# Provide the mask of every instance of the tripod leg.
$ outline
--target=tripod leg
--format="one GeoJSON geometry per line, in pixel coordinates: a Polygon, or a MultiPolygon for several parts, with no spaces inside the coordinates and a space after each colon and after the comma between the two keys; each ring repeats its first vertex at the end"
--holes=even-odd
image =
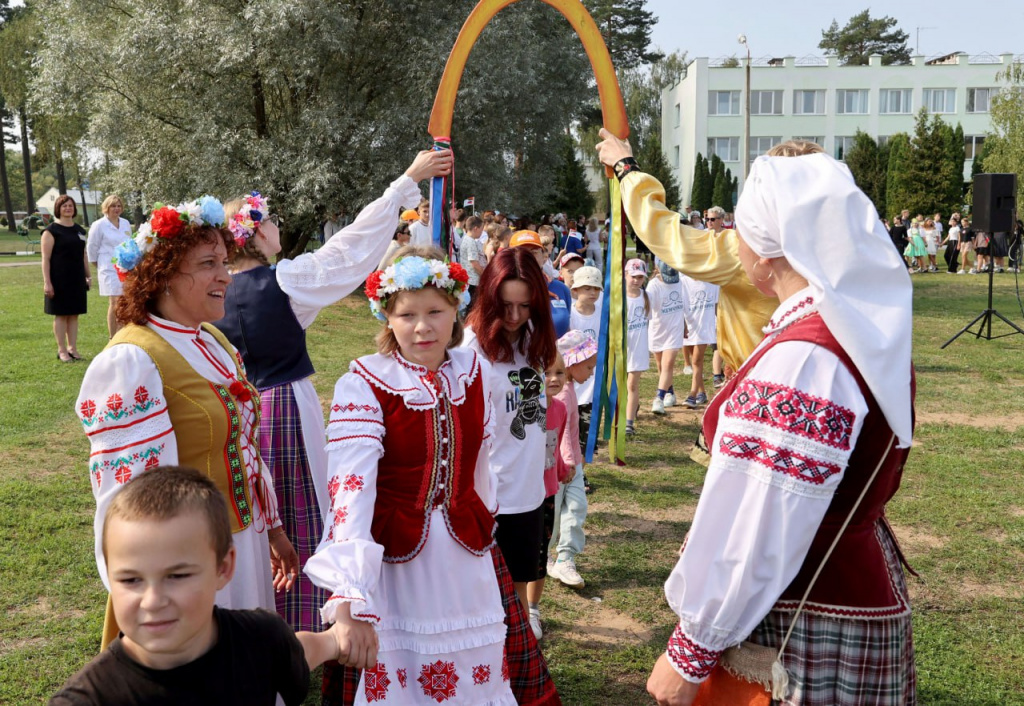
{"type": "MultiPolygon", "coordinates": [[[[951,338],[942,345],[939,349],[943,349],[949,345],[963,334],[968,332],[974,324],[987,317],[989,310],[985,310],[970,322],[951,338]]],[[[976,335],[976,337],[980,338],[984,323],[983,323],[976,335]]]]}

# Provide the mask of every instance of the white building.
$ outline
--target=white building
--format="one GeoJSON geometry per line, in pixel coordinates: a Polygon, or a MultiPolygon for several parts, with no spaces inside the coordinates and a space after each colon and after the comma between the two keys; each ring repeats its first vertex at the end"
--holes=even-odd
{"type": "MultiPolygon", "coordinates": [[[[966,151],[965,178],[970,174],[972,161],[990,127],[989,105],[999,86],[995,76],[1015,60],[1014,54],[970,56],[956,53],[930,60],[917,56],[906,66],[882,66],[881,56],[871,56],[869,66],[842,66],[836,57],[783,58],[751,61],[751,107],[749,151],[751,161],[775,145],[792,138],[811,139],[839,160],[852,143],[857,129],[883,141],[898,131],[913,135],[916,115],[922,105],[955,127],[959,123],[964,130],[966,151]]],[[[688,65],[682,80],[662,92],[662,140],[667,161],[675,169],[683,201],[689,203],[696,154],[719,156],[742,186],[745,178],[742,152],[745,105],[745,61],[735,62],[697,58],[688,65]]]]}
{"type": "MultiPolygon", "coordinates": [[[[96,219],[104,196],[102,192],[95,190],[83,190],[76,186],[69,186],[67,192],[76,202],[79,215],[83,215],[83,204],[88,213],[88,218],[90,222],[96,219]]],[[[59,195],[57,187],[50,187],[36,202],[36,208],[41,213],[53,214],[54,203],[59,195]]]]}

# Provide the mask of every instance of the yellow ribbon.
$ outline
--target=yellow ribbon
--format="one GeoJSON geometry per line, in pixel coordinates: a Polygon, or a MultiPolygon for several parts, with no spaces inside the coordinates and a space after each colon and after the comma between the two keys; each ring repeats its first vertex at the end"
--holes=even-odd
{"type": "Polygon", "coordinates": [[[626,357],[624,267],[624,247],[623,217],[619,181],[613,177],[609,181],[611,212],[611,260],[607,265],[610,269],[611,288],[609,300],[609,330],[607,375],[605,383],[610,398],[613,382],[617,393],[614,408],[608,410],[611,417],[609,451],[611,462],[621,465],[625,463],[625,427],[627,395],[626,382],[626,357]]]}

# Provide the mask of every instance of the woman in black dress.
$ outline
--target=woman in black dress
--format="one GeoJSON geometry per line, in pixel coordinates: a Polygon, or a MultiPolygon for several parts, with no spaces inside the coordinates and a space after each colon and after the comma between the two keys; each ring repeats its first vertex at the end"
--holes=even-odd
{"type": "Polygon", "coordinates": [[[54,211],[57,219],[45,229],[41,235],[42,269],[44,284],[44,313],[55,316],[53,328],[58,348],[57,357],[64,362],[72,362],[82,359],[77,350],[78,316],[87,311],[87,292],[92,281],[86,250],[87,233],[84,228],[73,221],[78,212],[75,202],[70,196],[62,195],[55,200],[54,211]]]}

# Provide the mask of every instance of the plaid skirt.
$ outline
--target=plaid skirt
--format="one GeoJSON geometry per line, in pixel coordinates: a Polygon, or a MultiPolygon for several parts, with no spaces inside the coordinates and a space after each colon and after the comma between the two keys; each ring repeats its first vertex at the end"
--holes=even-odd
{"type": "MultiPolygon", "coordinates": [[[[783,663],[790,677],[789,697],[780,703],[786,706],[912,706],[916,704],[916,676],[910,612],[896,617],[875,620],[837,618],[805,610],[800,614],[783,656],[783,663]]],[[[781,645],[795,612],[772,610],[750,636],[751,642],[776,648],[781,645]]],[[[904,574],[894,547],[886,534],[881,532],[896,590],[909,602],[904,574]]]]}
{"type": "Polygon", "coordinates": [[[322,629],[319,611],[329,598],[330,592],[315,586],[300,569],[316,551],[323,532],[323,523],[307,456],[298,406],[292,386],[285,384],[262,390],[261,395],[262,417],[260,427],[260,442],[262,457],[272,475],[278,503],[278,510],[286,533],[298,554],[300,570],[292,591],[276,593],[276,607],[278,612],[293,629],[318,632],[322,629]]]}
{"type": "MultiPolygon", "coordinates": [[[[560,706],[561,702],[535,637],[530,629],[526,612],[517,596],[512,579],[499,550],[495,547],[492,553],[506,617],[507,633],[505,647],[511,689],[520,706],[560,706]]],[[[360,670],[345,667],[336,662],[324,663],[321,706],[350,706],[354,703],[360,678],[360,670]]]]}

